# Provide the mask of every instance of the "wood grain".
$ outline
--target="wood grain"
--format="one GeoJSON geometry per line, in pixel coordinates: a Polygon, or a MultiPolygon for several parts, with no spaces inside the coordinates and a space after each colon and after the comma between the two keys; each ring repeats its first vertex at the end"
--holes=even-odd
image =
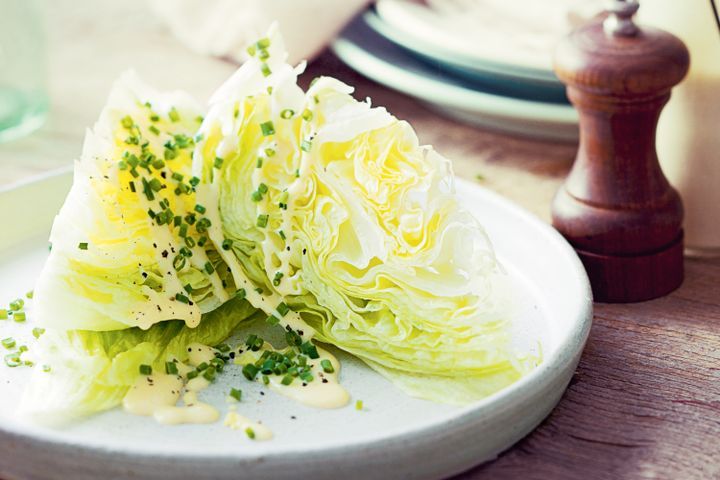
{"type": "MultiPolygon", "coordinates": [[[[491,463],[457,477],[462,480],[559,479],[720,479],[720,259],[711,261],[687,260],[685,284],[670,296],[645,303],[622,305],[597,304],[590,340],[573,381],[557,409],[536,431],[491,463]]],[[[114,77],[128,66],[134,66],[144,77],[162,87],[184,87],[204,100],[217,84],[234,69],[231,65],[185,52],[145,10],[140,0],[118,3],[107,0],[92,2],[49,1],[52,46],[51,77],[54,110],[48,125],[35,135],[12,144],[0,145],[0,164],[7,173],[0,177],[0,186],[33,174],[69,164],[80,149],[84,128],[95,120],[114,77]],[[154,46],[149,52],[141,48],[145,41],[154,46]]],[[[434,144],[438,150],[453,161],[457,175],[470,179],[483,175],[482,184],[507,196],[549,222],[551,200],[571,166],[576,147],[524,140],[485,132],[439,117],[414,100],[367,81],[340,64],[332,55],[326,54],[309,66],[308,77],[330,73],[357,87],[358,98],[368,96],[414,126],[422,143],[434,144]]]]}

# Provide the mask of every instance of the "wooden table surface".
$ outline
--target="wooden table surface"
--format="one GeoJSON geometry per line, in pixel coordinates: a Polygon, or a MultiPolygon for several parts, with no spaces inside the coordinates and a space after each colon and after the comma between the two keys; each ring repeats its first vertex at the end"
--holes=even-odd
{"type": "MultiPolygon", "coordinates": [[[[593,326],[588,344],[572,382],[559,405],[543,425],[496,460],[462,475],[459,479],[671,479],[720,478],[720,259],[708,260],[687,259],[685,284],[670,296],[645,303],[618,305],[596,304],[593,326]]],[[[97,117],[112,82],[125,68],[134,67],[143,78],[161,88],[184,88],[204,100],[235,68],[230,64],[188,52],[171,37],[140,0],[119,3],[106,0],[92,2],[48,1],[49,67],[52,108],[47,125],[31,136],[0,146],[1,186],[70,164],[80,152],[84,131],[97,117]]],[[[305,82],[317,74],[331,74],[357,87],[357,98],[371,97],[374,104],[385,105],[394,114],[413,123],[422,142],[432,144],[453,162],[457,176],[473,179],[511,199],[548,221],[550,200],[572,164],[575,147],[520,139],[475,129],[437,116],[415,101],[358,76],[327,52],[310,65],[305,82]]]]}

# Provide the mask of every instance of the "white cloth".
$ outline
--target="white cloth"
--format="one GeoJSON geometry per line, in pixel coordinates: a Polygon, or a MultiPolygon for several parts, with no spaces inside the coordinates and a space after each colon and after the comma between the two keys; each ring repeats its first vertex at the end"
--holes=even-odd
{"type": "Polygon", "coordinates": [[[294,64],[304,59],[311,59],[323,49],[355,14],[372,0],[150,0],[156,14],[163,19],[177,38],[191,49],[197,52],[231,59],[241,63],[246,57],[245,50],[248,44],[263,35],[274,21],[278,22],[281,33],[285,39],[289,54],[289,61],[294,64]]]}

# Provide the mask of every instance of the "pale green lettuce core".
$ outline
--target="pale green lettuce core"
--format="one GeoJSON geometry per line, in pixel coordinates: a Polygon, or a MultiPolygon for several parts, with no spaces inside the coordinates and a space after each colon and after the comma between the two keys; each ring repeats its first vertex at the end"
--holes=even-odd
{"type": "Polygon", "coordinates": [[[146,330],[135,328],[105,332],[48,330],[40,338],[40,343],[33,351],[39,352],[35,360],[39,365],[51,365],[50,373],[37,368],[21,402],[21,412],[42,423],[58,424],[116,407],[137,379],[140,365],[151,365],[154,372],[165,373],[165,361],[186,361],[188,357],[187,346],[193,343],[216,345],[222,342],[243,322],[251,321],[256,310],[243,300],[236,298],[204,316],[197,328],[189,328],[180,320],[159,323],[146,330]]]}
{"type": "Polygon", "coordinates": [[[224,238],[232,241],[232,250],[246,275],[269,291],[277,293],[316,331],[316,338],[354,354],[409,393],[423,398],[452,403],[465,403],[490,394],[520,378],[538,359],[520,357],[511,347],[507,314],[498,303],[498,269],[491,245],[477,220],[457,203],[450,163],[429,147],[420,146],[412,127],[381,109],[351,98],[352,88],[332,78],[319,78],[306,93],[296,83],[303,66],[294,69],[285,63],[286,56],[280,36],[271,31],[267,59],[251,58],[214,96],[201,130],[204,139],[195,150],[193,170],[216,195],[224,238]]]}

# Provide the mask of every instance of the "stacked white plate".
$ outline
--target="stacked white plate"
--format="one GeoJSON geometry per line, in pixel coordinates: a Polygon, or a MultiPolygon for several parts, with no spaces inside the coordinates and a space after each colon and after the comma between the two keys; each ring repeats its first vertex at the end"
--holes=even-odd
{"type": "Polygon", "coordinates": [[[408,0],[379,0],[375,8],[366,12],[347,27],[333,46],[334,51],[345,63],[368,78],[417,98],[450,116],[478,126],[514,134],[552,140],[577,141],[577,114],[566,99],[564,88],[552,71],[552,50],[557,39],[574,24],[579,23],[597,9],[596,0],[586,0],[582,11],[570,6],[570,0],[551,0],[543,3],[523,1],[524,8],[512,1],[513,9],[498,0],[429,0],[421,3],[408,0]]]}

